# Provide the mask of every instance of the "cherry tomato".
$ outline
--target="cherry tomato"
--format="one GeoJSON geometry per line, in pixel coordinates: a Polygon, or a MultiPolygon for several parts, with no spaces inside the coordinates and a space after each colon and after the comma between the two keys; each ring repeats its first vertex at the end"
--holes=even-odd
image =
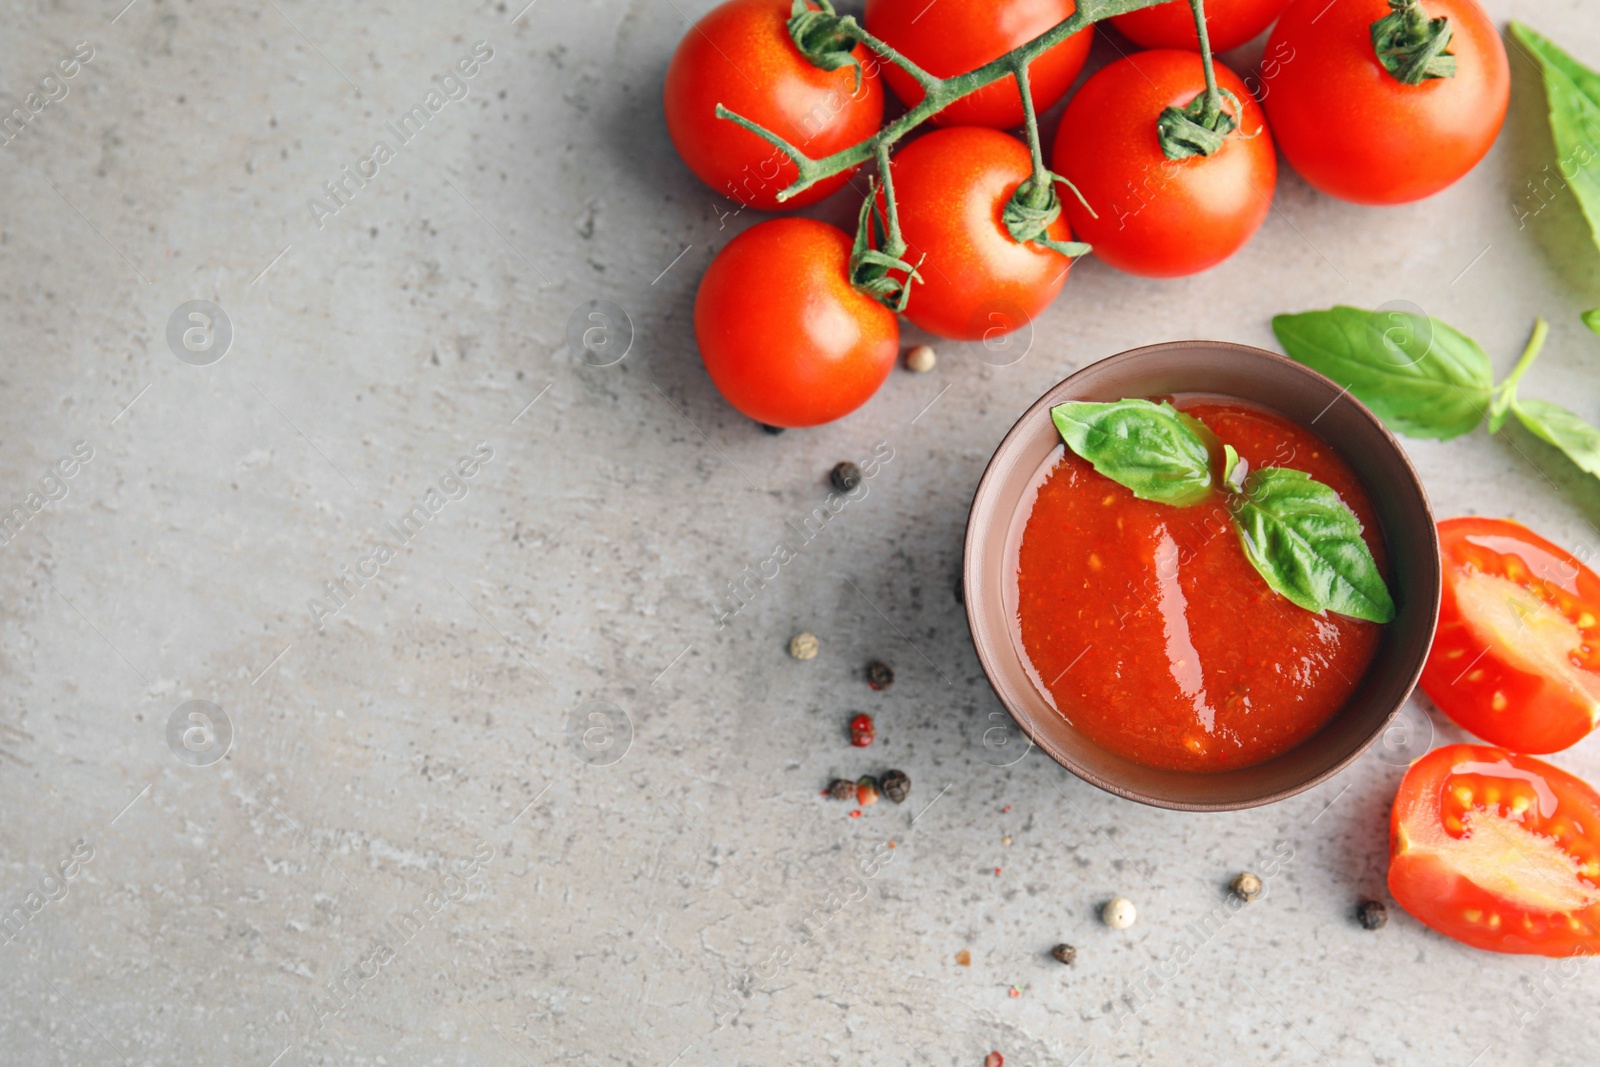
{"type": "Polygon", "coordinates": [[[1235,74],[1218,62],[1215,69],[1218,86],[1233,93],[1238,104],[1225,103],[1230,112],[1239,107],[1238,128],[1214,155],[1169,160],[1158,141],[1158,119],[1165,107],[1186,105],[1206,88],[1200,55],[1179,50],[1156,50],[1134,54],[1102,68],[1081,87],[1063,113],[1053,153],[1053,170],[1074,184],[1095,212],[1094,216],[1066,189],[1060,193],[1073,233],[1093,246],[1096,256],[1125,272],[1156,277],[1182,276],[1204,270],[1234,254],[1257,231],[1269,212],[1277,174],[1273,142],[1258,104],[1235,74]]]}
{"type": "Polygon", "coordinates": [[[1458,744],[1435,749],[1412,764],[1401,783],[1392,809],[1389,889],[1404,910],[1437,931],[1473,947],[1495,952],[1564,956],[1600,953],[1600,797],[1588,783],[1533,757],[1516,755],[1498,747],[1458,744]]]}
{"type": "Polygon", "coordinates": [[[876,132],[882,119],[883,92],[872,55],[859,45],[854,52],[864,68],[859,87],[851,67],[826,72],[812,64],[796,47],[786,27],[791,8],[790,0],[728,0],[702,17],[683,37],[667,69],[664,99],[668,131],[680,154],[694,173],[716,191],[747,206],[765,210],[787,210],[819,201],[846,183],[853,171],[829,177],[781,204],[775,195],[796,180],[799,170],[786,155],[755,134],[715,115],[717,103],[773,132],[817,159],[858,143],[876,132]]]}
{"type": "Polygon", "coordinates": [[[1473,0],[1423,0],[1427,16],[1448,18],[1454,31],[1448,49],[1456,56],[1457,74],[1408,86],[1389,73],[1378,61],[1371,37],[1371,24],[1391,11],[1387,0],[1294,0],[1279,20],[1268,45],[1269,55],[1286,48],[1291,56],[1263,77],[1262,99],[1278,143],[1290,165],[1311,185],[1329,195],[1362,204],[1396,204],[1428,197],[1459,179],[1485,155],[1501,128],[1508,106],[1510,81],[1506,52],[1492,21],[1473,0]]]}
{"type": "Polygon", "coordinates": [[[889,309],[851,287],[848,274],[853,239],[837,227],[812,219],[794,218],[765,221],[740,234],[717,254],[701,280],[694,311],[695,332],[704,363],[715,385],[737,410],[765,425],[802,428],[838,419],[865,403],[880,387],[895,364],[899,342],[898,320],[889,309]]]}
{"type": "Polygon", "coordinates": [[[1549,753],[1567,748],[1586,736],[1600,721],[1600,577],[1569,553],[1511,520],[1468,517],[1445,520],[1438,525],[1445,572],[1437,632],[1419,683],[1429,697],[1459,725],[1489,742],[1523,753],[1549,753]]]}
{"type": "MultiPolygon", "coordinates": [[[[1132,41],[1146,48],[1169,48],[1199,51],[1199,41],[1189,0],[1170,0],[1165,3],[1111,18],[1112,24],[1132,41]]],[[[1226,51],[1251,41],[1271,24],[1282,12],[1289,0],[1207,0],[1204,5],[1209,41],[1213,51],[1226,51]]]]}
{"type": "MultiPolygon", "coordinates": [[[[867,0],[864,19],[867,30],[933,75],[947,77],[966,73],[998,58],[1068,18],[1075,12],[1074,0],[986,0],[978,3],[956,0],[867,0]]],[[[1092,25],[1063,40],[1029,64],[1030,88],[1036,111],[1045,110],[1065,95],[1085,63],[1092,37],[1092,25]]],[[[971,125],[1005,128],[1021,126],[1024,120],[1022,100],[1014,79],[1004,78],[958,100],[932,118],[937,125],[971,125]]],[[[899,67],[885,60],[881,69],[892,90],[909,108],[923,100],[923,89],[899,67]]]]}
{"type": "MultiPolygon", "coordinates": [[[[1007,133],[980,127],[959,127],[935,131],[911,143],[893,159],[891,166],[908,263],[919,263],[922,282],[913,285],[904,315],[925,330],[947,338],[973,340],[1020,327],[1044,310],[1062,289],[1071,260],[1055,251],[1013,240],[1002,220],[1002,211],[1017,187],[1033,173],[1028,147],[1007,133]]],[[[1073,238],[1063,215],[1046,231],[1052,240],[1069,241],[1073,238]]]]}

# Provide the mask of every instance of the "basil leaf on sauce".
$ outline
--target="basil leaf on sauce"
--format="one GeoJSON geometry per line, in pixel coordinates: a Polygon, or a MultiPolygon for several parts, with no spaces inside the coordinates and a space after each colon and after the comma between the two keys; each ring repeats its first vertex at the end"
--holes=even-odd
{"type": "Polygon", "coordinates": [[[1537,60],[1542,70],[1560,181],[1571,189],[1589,224],[1594,242],[1600,247],[1600,169],[1592,166],[1596,159],[1596,145],[1600,143],[1600,74],[1586,68],[1549,40],[1523,24],[1514,21],[1508,26],[1511,32],[1537,60]]]}
{"type": "Polygon", "coordinates": [[[1395,431],[1413,437],[1447,439],[1469,432],[1478,425],[1491,398],[1493,381],[1489,358],[1473,340],[1436,319],[1399,311],[1372,311],[1340,306],[1328,310],[1275,316],[1271,325],[1288,356],[1342,384],[1395,431]]]}
{"type": "Polygon", "coordinates": [[[1098,473],[1131,490],[1136,497],[1177,506],[1189,505],[1204,499],[1212,485],[1210,453],[1203,439],[1169,403],[1157,404],[1143,399],[1126,399],[1112,403],[1067,402],[1051,408],[1052,419],[1068,448],[1091,464],[1098,473]]]}
{"type": "Polygon", "coordinates": [[[1600,431],[1569,411],[1555,404],[1542,400],[1517,398],[1512,402],[1511,409],[1518,419],[1531,433],[1560,450],[1576,465],[1587,473],[1600,477],[1600,431]]]}
{"type": "Polygon", "coordinates": [[[1249,468],[1248,461],[1243,460],[1231,444],[1224,444],[1223,480],[1225,488],[1230,492],[1239,493],[1243,491],[1243,480],[1247,476],[1249,468]]]}
{"type": "Polygon", "coordinates": [[[1234,522],[1246,556],[1272,589],[1299,606],[1313,612],[1330,611],[1378,623],[1389,623],[1396,613],[1393,601],[1372,555],[1361,535],[1361,523],[1332,488],[1299,471],[1281,468],[1262,468],[1250,474],[1234,507],[1234,522]]]}

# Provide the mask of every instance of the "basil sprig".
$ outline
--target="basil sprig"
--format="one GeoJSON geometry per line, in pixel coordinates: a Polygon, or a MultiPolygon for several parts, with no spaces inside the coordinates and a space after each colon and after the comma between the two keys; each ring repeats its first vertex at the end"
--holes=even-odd
{"type": "Polygon", "coordinates": [[[1513,21],[1508,25],[1512,34],[1538,62],[1542,70],[1560,179],[1571,189],[1588,221],[1594,241],[1600,246],[1600,168],[1593,167],[1597,154],[1594,146],[1600,143],[1600,74],[1586,68],[1549,40],[1523,24],[1513,21]]]}
{"type": "Polygon", "coordinates": [[[1360,521],[1332,489],[1300,471],[1267,467],[1252,472],[1233,446],[1220,442],[1204,424],[1164,403],[1126,399],[1109,403],[1071,402],[1052,407],[1052,418],[1068,448],[1092,464],[1097,472],[1132,491],[1136,497],[1176,506],[1197,504],[1213,496],[1212,456],[1221,449],[1222,491],[1227,492],[1226,505],[1247,558],[1271,589],[1310,612],[1331,611],[1379,623],[1392,621],[1395,605],[1363,537],[1360,521]]]}
{"type": "MultiPolygon", "coordinates": [[[[1413,437],[1447,439],[1472,431],[1487,415],[1488,431],[1497,434],[1511,414],[1531,433],[1554,447],[1585,472],[1600,478],[1600,431],[1570,411],[1551,402],[1519,397],[1520,383],[1541,350],[1549,329],[1540,318],[1514,370],[1498,385],[1493,385],[1488,358],[1474,341],[1438,320],[1411,314],[1337,307],[1328,310],[1275,316],[1272,327],[1290,357],[1336,380],[1375,412],[1395,431],[1413,437]],[[1403,353],[1407,363],[1397,368],[1396,356],[1403,353]]],[[[1582,316],[1588,328],[1600,334],[1600,308],[1582,316]]]]}
{"type": "Polygon", "coordinates": [[[1333,489],[1298,470],[1265,467],[1250,474],[1231,512],[1246,556],[1272,589],[1309,611],[1328,610],[1381,624],[1393,620],[1395,606],[1365,540],[1359,520],[1333,489]]]}
{"type": "Polygon", "coordinates": [[[1475,342],[1440,321],[1401,311],[1371,311],[1341,306],[1324,311],[1279,315],[1272,320],[1273,330],[1291,357],[1345,386],[1396,431],[1408,436],[1447,439],[1469,432],[1479,423],[1492,394],[1493,380],[1489,358],[1475,342]]]}
{"type": "Polygon", "coordinates": [[[1167,403],[1157,404],[1143,399],[1126,399],[1111,403],[1068,402],[1051,408],[1052,420],[1069,448],[1094,466],[1096,471],[1130,490],[1139,498],[1182,507],[1205,499],[1212,486],[1210,454],[1191,417],[1184,416],[1167,403]]]}

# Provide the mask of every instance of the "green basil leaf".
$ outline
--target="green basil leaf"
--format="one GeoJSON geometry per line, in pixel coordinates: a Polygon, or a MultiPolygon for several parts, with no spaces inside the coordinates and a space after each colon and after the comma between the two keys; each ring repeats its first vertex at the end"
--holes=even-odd
{"type": "Polygon", "coordinates": [[[1243,479],[1247,476],[1249,465],[1247,461],[1243,461],[1232,445],[1224,444],[1223,482],[1225,486],[1229,491],[1237,493],[1243,491],[1243,479]]]}
{"type": "Polygon", "coordinates": [[[1372,311],[1340,306],[1328,310],[1276,316],[1271,325],[1289,356],[1343,385],[1397,432],[1414,437],[1448,439],[1471,431],[1481,420],[1491,397],[1492,371],[1488,357],[1474,341],[1440,321],[1401,311],[1372,311]]]}
{"type": "Polygon", "coordinates": [[[1372,555],[1361,535],[1361,523],[1332,488],[1297,470],[1262,467],[1246,479],[1244,492],[1234,507],[1234,522],[1246,556],[1271,588],[1302,608],[1315,612],[1331,611],[1379,623],[1391,622],[1395,613],[1393,601],[1372,555]]]}
{"type": "Polygon", "coordinates": [[[1595,244],[1600,247],[1600,168],[1592,167],[1597,157],[1596,145],[1600,145],[1600,74],[1584,67],[1549,40],[1523,24],[1513,21],[1508,28],[1537,60],[1542,69],[1560,178],[1572,191],[1588,221],[1595,244]]]}
{"type": "Polygon", "coordinates": [[[1131,490],[1138,498],[1180,506],[1197,503],[1208,495],[1212,485],[1210,454],[1203,439],[1171,405],[1132,398],[1110,403],[1068,402],[1051,408],[1052,419],[1068,448],[1092,464],[1097,472],[1131,490]]]}
{"type": "Polygon", "coordinates": [[[1600,431],[1569,411],[1555,404],[1543,400],[1518,398],[1512,403],[1512,410],[1523,425],[1536,436],[1560,450],[1577,466],[1588,473],[1600,477],[1600,431]]]}

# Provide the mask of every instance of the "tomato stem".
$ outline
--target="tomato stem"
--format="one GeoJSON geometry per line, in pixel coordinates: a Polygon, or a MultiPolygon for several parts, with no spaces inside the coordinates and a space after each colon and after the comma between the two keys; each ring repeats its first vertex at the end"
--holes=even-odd
{"type": "Polygon", "coordinates": [[[1206,88],[1183,107],[1167,107],[1158,118],[1158,140],[1167,158],[1175,160],[1195,155],[1211,156],[1221,149],[1227,136],[1237,127],[1237,118],[1224,109],[1224,99],[1233,100],[1236,111],[1242,111],[1242,106],[1230,91],[1219,90],[1215,74],[1215,67],[1202,0],[1189,0],[1195,21],[1206,88]]]}
{"type": "Polygon", "coordinates": [[[1032,99],[1027,58],[1018,57],[1013,60],[1013,71],[1022,100],[1028,144],[1032,161],[1033,174],[1018,185],[1002,211],[1002,218],[1012,239],[1020,243],[1034,243],[1073,259],[1092,250],[1090,245],[1080,242],[1059,242],[1048,237],[1048,227],[1060,216],[1061,206],[1054,186],[1057,181],[1066,184],[1093,217],[1094,211],[1073,184],[1050,171],[1045,165],[1034,103],[1032,99]]]}
{"type": "Polygon", "coordinates": [[[1496,388],[1489,410],[1488,428],[1490,433],[1498,433],[1509,411],[1516,405],[1517,391],[1520,381],[1540,353],[1548,334],[1548,326],[1545,320],[1541,317],[1536,319],[1531,336],[1512,371],[1496,388]]]}
{"type": "Polygon", "coordinates": [[[1428,79],[1453,77],[1457,69],[1456,57],[1447,51],[1453,32],[1448,17],[1429,19],[1418,0],[1389,0],[1390,13],[1372,23],[1370,29],[1372,42],[1379,62],[1391,75],[1404,84],[1417,85],[1428,79]]]}
{"type": "Polygon", "coordinates": [[[776,195],[781,203],[825,179],[854,168],[876,156],[879,145],[892,147],[912,130],[954,102],[1004,78],[1015,76],[1016,62],[1027,63],[1074,34],[1104,19],[1150,7],[1167,0],[1079,0],[1072,15],[1011,52],[964,74],[948,77],[934,76],[861,27],[854,17],[834,14],[831,5],[818,2],[822,10],[806,11],[815,17],[807,20],[807,41],[820,40],[828,33],[858,41],[882,58],[903,68],[925,91],[924,99],[868,139],[822,158],[812,158],[782,138],[719,104],[715,114],[758,135],[786,154],[800,172],[795,182],[776,195]]]}

